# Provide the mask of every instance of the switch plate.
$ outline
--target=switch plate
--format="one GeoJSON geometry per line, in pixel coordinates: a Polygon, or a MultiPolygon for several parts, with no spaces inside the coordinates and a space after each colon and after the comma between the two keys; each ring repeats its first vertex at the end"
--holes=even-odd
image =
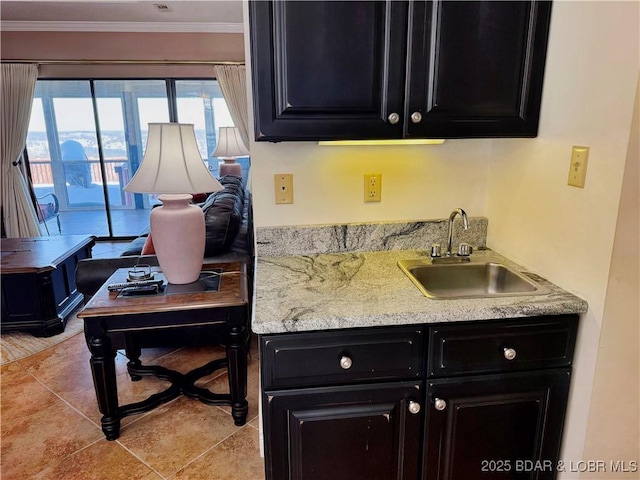
{"type": "Polygon", "coordinates": [[[293,204],[293,174],[274,174],[274,181],[275,203],[278,204],[293,204]]]}
{"type": "Polygon", "coordinates": [[[364,175],[364,202],[381,202],[381,190],[382,186],[381,181],[381,173],[369,173],[364,175]]]}
{"type": "Polygon", "coordinates": [[[577,187],[584,188],[589,151],[589,146],[573,146],[572,150],[568,181],[568,185],[577,187]]]}

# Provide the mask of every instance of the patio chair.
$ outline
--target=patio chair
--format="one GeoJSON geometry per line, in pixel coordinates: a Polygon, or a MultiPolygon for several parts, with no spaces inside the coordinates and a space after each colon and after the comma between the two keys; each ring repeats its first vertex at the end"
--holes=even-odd
{"type": "Polygon", "coordinates": [[[55,217],[59,233],[61,234],[61,229],[59,209],[59,201],[57,196],[53,193],[48,193],[37,198],[37,202],[38,206],[37,211],[39,221],[44,224],[48,234],[49,233],[46,221],[55,217]],[[47,201],[44,199],[50,199],[47,201]]]}

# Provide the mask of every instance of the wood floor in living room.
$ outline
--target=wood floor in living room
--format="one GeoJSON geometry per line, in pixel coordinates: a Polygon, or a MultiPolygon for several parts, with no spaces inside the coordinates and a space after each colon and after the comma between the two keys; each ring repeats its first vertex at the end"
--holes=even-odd
{"type": "MultiPolygon", "coordinates": [[[[251,342],[248,367],[248,392],[249,412],[246,426],[235,426],[228,407],[210,406],[182,396],[145,414],[123,418],[120,438],[107,442],[100,428],[100,414],[97,405],[89,363],[90,355],[82,332],[70,338],[36,354],[2,365],[0,372],[1,388],[1,478],[9,480],[33,479],[52,480],[138,480],[205,480],[264,480],[263,460],[260,456],[258,433],[259,360],[256,339],[251,342]]],[[[173,349],[144,349],[142,363],[162,365],[170,369],[186,372],[225,354],[222,346],[173,349]]],[[[168,382],[148,377],[132,383],[126,371],[127,360],[123,352],[117,352],[116,363],[119,400],[121,404],[139,401],[167,387],[168,382]]],[[[229,391],[226,370],[220,370],[196,383],[217,392],[229,391]]]]}

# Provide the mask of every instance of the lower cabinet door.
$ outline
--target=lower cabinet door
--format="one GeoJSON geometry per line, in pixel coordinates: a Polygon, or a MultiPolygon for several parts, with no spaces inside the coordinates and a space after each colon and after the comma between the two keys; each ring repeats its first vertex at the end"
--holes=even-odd
{"type": "Polygon", "coordinates": [[[423,480],[452,480],[471,479],[502,480],[532,480],[553,479],[562,466],[557,464],[569,386],[569,368],[544,371],[432,380],[428,381],[427,394],[423,480]]]}
{"type": "Polygon", "coordinates": [[[419,382],[395,382],[390,384],[377,384],[356,386],[312,388],[264,393],[265,457],[267,480],[418,480],[423,393],[419,382]]]}

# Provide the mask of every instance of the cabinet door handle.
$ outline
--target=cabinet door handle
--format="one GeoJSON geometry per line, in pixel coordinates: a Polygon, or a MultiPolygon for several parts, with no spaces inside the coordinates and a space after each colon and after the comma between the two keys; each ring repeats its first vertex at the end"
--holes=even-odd
{"type": "Polygon", "coordinates": [[[352,359],[347,356],[342,356],[340,360],[340,365],[342,369],[346,370],[352,367],[352,359]]]}
{"type": "Polygon", "coordinates": [[[414,401],[410,401],[409,404],[408,408],[409,412],[413,414],[417,414],[420,412],[421,408],[420,404],[419,403],[414,401]]]}
{"type": "Polygon", "coordinates": [[[394,112],[395,113],[391,113],[388,117],[388,121],[389,123],[394,125],[398,123],[400,119],[400,115],[399,114],[394,112]]]}
{"type": "Polygon", "coordinates": [[[438,398],[435,398],[434,403],[435,409],[441,411],[446,409],[447,405],[446,401],[442,399],[438,398]]]}
{"type": "Polygon", "coordinates": [[[505,359],[510,361],[515,359],[517,354],[516,350],[512,348],[504,347],[503,352],[505,359]]]}
{"type": "Polygon", "coordinates": [[[416,111],[417,112],[412,113],[410,119],[411,117],[411,121],[415,124],[420,123],[422,119],[422,116],[420,112],[416,111]]]}

